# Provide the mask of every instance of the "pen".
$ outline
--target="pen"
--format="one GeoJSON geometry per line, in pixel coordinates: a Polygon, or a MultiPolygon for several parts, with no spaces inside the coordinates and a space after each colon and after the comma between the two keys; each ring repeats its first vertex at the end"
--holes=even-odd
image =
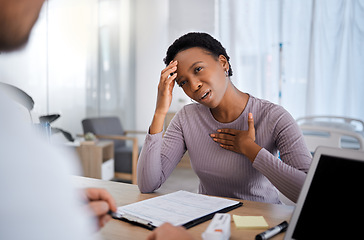
{"type": "Polygon", "coordinates": [[[258,240],[265,240],[270,238],[280,233],[285,231],[287,229],[288,225],[287,221],[284,221],[278,225],[269,229],[268,230],[257,235],[255,239],[258,240]]]}
{"type": "Polygon", "coordinates": [[[117,219],[123,218],[122,217],[122,215],[116,212],[114,212],[110,210],[109,210],[107,214],[109,214],[112,218],[117,219]]]}
{"type": "Polygon", "coordinates": [[[145,220],[141,218],[124,213],[122,214],[117,212],[113,212],[110,210],[106,213],[108,214],[114,219],[122,220],[126,220],[127,222],[131,222],[136,223],[143,227],[145,227],[150,230],[153,230],[155,227],[152,223],[151,221],[145,220]]]}

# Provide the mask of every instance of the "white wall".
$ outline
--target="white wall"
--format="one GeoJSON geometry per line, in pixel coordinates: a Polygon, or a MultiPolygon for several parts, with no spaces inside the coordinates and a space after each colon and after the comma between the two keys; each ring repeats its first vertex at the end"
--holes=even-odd
{"type": "MultiPolygon", "coordinates": [[[[113,113],[120,116],[128,129],[132,128],[147,131],[153,116],[157,95],[157,89],[161,70],[166,67],[163,62],[168,46],[178,37],[190,31],[203,31],[212,34],[216,33],[215,24],[215,0],[120,0],[120,34],[120,87],[124,90],[116,91],[120,97],[117,107],[112,108],[111,103],[99,103],[93,98],[98,94],[99,74],[98,30],[99,0],[50,0],[48,7],[48,27],[46,17],[46,3],[39,19],[34,28],[28,45],[19,51],[0,55],[0,80],[17,86],[21,88],[34,98],[36,106],[35,112],[39,114],[61,113],[61,118],[55,122],[52,126],[60,127],[74,134],[82,132],[81,120],[86,117],[100,114],[109,115],[113,113]],[[103,109],[99,110],[96,105],[100,105],[103,109]],[[136,119],[131,124],[129,119],[136,119]],[[128,90],[130,94],[122,94],[128,90]],[[133,105],[128,101],[134,101],[133,105]]],[[[174,93],[174,97],[170,111],[174,112],[190,101],[180,88],[176,87],[174,93]]]]}
{"type": "Polygon", "coordinates": [[[65,0],[59,1],[55,0],[44,3],[39,19],[32,31],[28,44],[20,50],[8,53],[4,53],[0,55],[0,81],[14,85],[20,88],[29,94],[33,99],[35,103],[35,108],[33,112],[35,116],[57,113],[61,113],[61,118],[52,124],[62,128],[73,133],[81,133],[81,119],[85,117],[86,105],[86,100],[85,95],[88,70],[87,56],[90,37],[91,26],[94,8],[97,7],[97,0],[78,0],[75,2],[71,0],[65,0]],[[48,7],[48,15],[46,10],[48,7]]]}
{"type": "Polygon", "coordinates": [[[63,0],[61,1],[49,1],[49,25],[48,29],[49,43],[48,74],[49,96],[48,107],[49,113],[60,113],[61,117],[52,125],[61,127],[74,134],[82,133],[81,121],[86,115],[86,86],[89,76],[89,72],[93,67],[89,65],[90,55],[96,52],[90,52],[90,48],[93,42],[90,36],[94,36],[96,26],[92,20],[97,9],[97,0],[78,0],[75,2],[71,0],[63,0]]]}
{"type": "Polygon", "coordinates": [[[148,0],[138,0],[136,3],[136,17],[135,15],[136,27],[136,57],[135,61],[136,71],[135,79],[136,83],[136,91],[135,95],[136,107],[136,129],[140,130],[147,131],[151,122],[155,108],[157,93],[157,88],[159,81],[161,71],[164,67],[163,59],[168,45],[168,12],[169,0],[163,0],[154,1],[148,0]]]}
{"type": "MultiPolygon", "coordinates": [[[[217,33],[216,27],[215,0],[156,0],[152,1],[144,0],[137,0],[136,49],[136,123],[137,130],[147,130],[151,122],[154,113],[157,94],[157,88],[159,81],[161,70],[165,68],[163,61],[168,47],[179,37],[189,32],[194,31],[207,32],[213,35],[217,33]]],[[[175,85],[172,103],[170,109],[171,112],[176,112],[185,104],[190,103],[190,99],[185,95],[182,89],[175,85]]]]}

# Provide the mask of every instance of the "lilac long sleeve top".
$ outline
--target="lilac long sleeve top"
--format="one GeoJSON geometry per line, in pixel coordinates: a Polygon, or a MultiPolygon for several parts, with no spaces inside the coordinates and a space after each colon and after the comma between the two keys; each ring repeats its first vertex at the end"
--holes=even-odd
{"type": "Polygon", "coordinates": [[[170,175],[184,154],[188,150],[192,167],[200,180],[199,193],[211,195],[243,199],[271,203],[280,203],[276,188],[286,196],[293,201],[297,200],[311,162],[311,155],[307,149],[300,129],[290,114],[282,107],[261,99],[256,98],[250,95],[247,105],[241,115],[231,123],[219,123],[213,116],[209,108],[200,104],[191,104],[186,106],[178,112],[172,120],[164,136],[160,133],[147,135],[139,158],[137,171],[138,185],[141,192],[152,192],[159,188],[170,175]],[[243,155],[221,148],[218,143],[214,142],[209,135],[221,128],[231,128],[241,130],[248,130],[248,112],[253,113],[256,133],[256,143],[262,148],[257,155],[253,163],[243,155]],[[278,150],[280,154],[280,160],[278,156],[278,150]]]}

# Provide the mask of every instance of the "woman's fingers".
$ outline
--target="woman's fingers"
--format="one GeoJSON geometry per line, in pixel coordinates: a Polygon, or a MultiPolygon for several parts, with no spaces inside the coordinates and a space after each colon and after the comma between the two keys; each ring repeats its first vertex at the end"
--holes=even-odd
{"type": "Polygon", "coordinates": [[[211,136],[214,140],[217,139],[226,140],[230,140],[230,141],[234,140],[235,136],[235,135],[228,134],[222,133],[217,133],[213,134],[210,134],[210,138],[211,136]]]}
{"type": "Polygon", "coordinates": [[[178,74],[174,72],[177,70],[177,66],[178,62],[176,61],[174,61],[170,63],[166,68],[162,70],[161,74],[160,85],[161,83],[163,88],[163,86],[172,87],[173,90],[174,84],[174,80],[176,79],[177,75],[178,74]]]}
{"type": "Polygon", "coordinates": [[[161,71],[161,75],[165,75],[166,72],[170,72],[167,75],[167,76],[173,72],[177,70],[177,66],[178,62],[176,61],[172,61],[166,68],[161,71]],[[172,70],[173,69],[175,70],[172,70]]]}
{"type": "Polygon", "coordinates": [[[173,63],[173,59],[166,68],[161,71],[161,75],[162,74],[170,68],[172,68],[175,64],[176,66],[176,63],[172,64],[173,63]]]}
{"type": "Polygon", "coordinates": [[[248,117],[248,130],[246,131],[241,131],[239,130],[226,128],[220,129],[217,130],[218,133],[214,134],[210,134],[211,137],[220,139],[233,140],[234,138],[234,136],[236,136],[242,133],[242,132],[246,132],[248,136],[254,140],[255,142],[255,131],[253,114],[249,112],[248,117]]]}
{"type": "Polygon", "coordinates": [[[250,113],[248,115],[248,133],[251,138],[255,141],[255,133],[254,120],[253,115],[254,114],[250,113]]]}
{"type": "Polygon", "coordinates": [[[222,133],[228,134],[231,135],[236,135],[239,131],[239,130],[228,128],[224,128],[222,129],[218,129],[217,132],[222,133]]]}
{"type": "Polygon", "coordinates": [[[177,70],[177,66],[175,66],[173,67],[168,69],[162,73],[161,74],[161,80],[166,80],[176,75],[177,74],[173,72],[175,72],[177,70]],[[174,73],[172,76],[170,75],[173,73],[174,73]]]}
{"type": "Polygon", "coordinates": [[[234,145],[234,142],[231,140],[227,140],[223,139],[213,138],[214,141],[223,145],[232,146],[234,145]]]}
{"type": "Polygon", "coordinates": [[[177,70],[177,66],[178,62],[176,61],[172,61],[166,68],[161,71],[161,75],[160,80],[158,87],[158,93],[157,100],[156,113],[160,113],[160,114],[164,115],[168,112],[170,105],[172,101],[172,95],[176,77],[177,77],[177,73],[174,72],[177,70]],[[174,73],[172,76],[170,73],[174,73]]]}
{"type": "Polygon", "coordinates": [[[224,148],[224,149],[232,151],[237,152],[235,148],[233,147],[235,146],[230,145],[226,145],[220,144],[220,147],[224,148]]]}

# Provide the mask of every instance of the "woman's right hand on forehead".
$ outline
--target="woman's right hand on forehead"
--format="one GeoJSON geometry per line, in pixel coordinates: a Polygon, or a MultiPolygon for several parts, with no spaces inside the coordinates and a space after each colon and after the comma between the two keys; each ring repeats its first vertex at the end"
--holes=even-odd
{"type": "Polygon", "coordinates": [[[176,69],[177,71],[177,66],[178,62],[176,61],[171,61],[169,65],[164,69],[161,72],[160,81],[158,87],[158,92],[156,110],[156,114],[166,115],[168,111],[171,104],[172,98],[172,94],[175,83],[175,80],[177,76],[176,69]]]}
{"type": "Polygon", "coordinates": [[[177,61],[171,61],[167,67],[161,71],[161,75],[160,80],[158,87],[158,92],[156,108],[155,112],[149,131],[150,134],[154,134],[159,133],[163,131],[163,126],[165,117],[168,111],[171,104],[172,98],[172,94],[175,83],[175,80],[177,76],[176,69],[177,71],[177,61]]]}

